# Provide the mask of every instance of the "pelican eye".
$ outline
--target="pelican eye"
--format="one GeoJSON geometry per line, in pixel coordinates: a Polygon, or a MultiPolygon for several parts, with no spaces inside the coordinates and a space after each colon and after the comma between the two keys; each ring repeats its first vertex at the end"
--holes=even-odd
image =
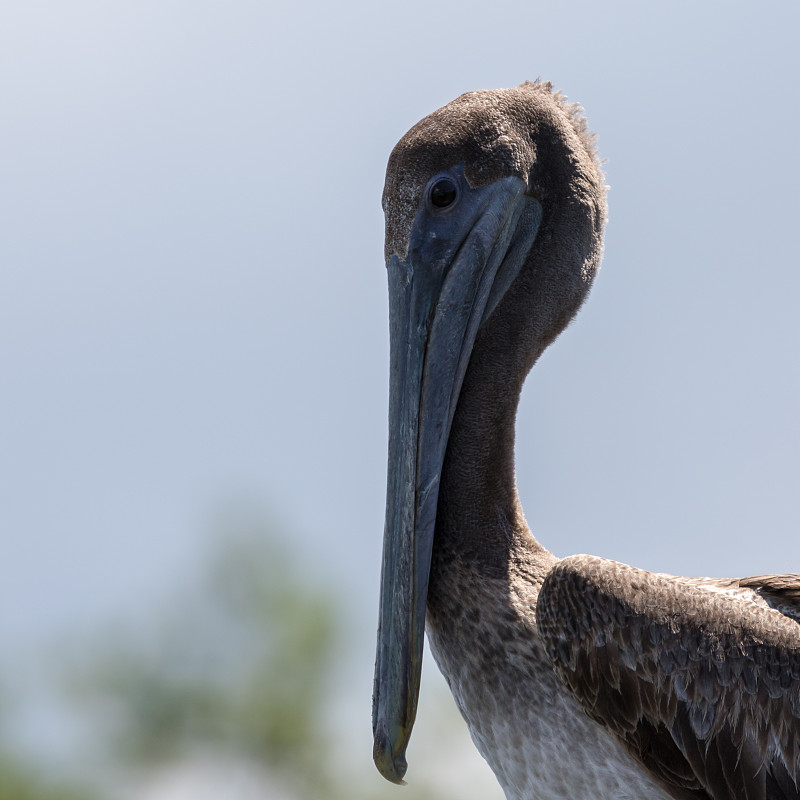
{"type": "Polygon", "coordinates": [[[456,183],[449,177],[443,177],[435,182],[431,187],[429,193],[429,199],[432,206],[436,208],[445,208],[451,206],[456,200],[458,196],[458,188],[456,183]]]}

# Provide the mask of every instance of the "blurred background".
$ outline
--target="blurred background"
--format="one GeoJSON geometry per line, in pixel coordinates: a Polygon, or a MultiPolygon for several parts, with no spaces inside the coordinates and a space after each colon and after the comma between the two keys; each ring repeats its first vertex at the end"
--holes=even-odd
{"type": "Polygon", "coordinates": [[[610,210],[605,261],[592,296],[576,322],[544,356],[526,385],[518,426],[518,481],[529,524],[557,555],[588,551],[658,571],[706,576],[800,571],[799,266],[794,238],[800,213],[797,147],[800,6],[795,2],[469,2],[340,3],[27,0],[0,11],[0,229],[0,800],[113,800],[502,797],[428,656],[406,790],[385,784],[371,764],[370,713],[385,475],[388,334],[380,197],[387,154],[398,138],[421,117],[467,90],[511,86],[540,75],[583,104],[606,161],[610,210]]]}

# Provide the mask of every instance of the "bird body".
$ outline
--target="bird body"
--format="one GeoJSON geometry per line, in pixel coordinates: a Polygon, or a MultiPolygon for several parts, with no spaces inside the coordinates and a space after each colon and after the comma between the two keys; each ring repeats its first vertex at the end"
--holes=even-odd
{"type": "MultiPolygon", "coordinates": [[[[430,613],[426,625],[432,653],[468,726],[475,745],[492,768],[509,800],[562,800],[569,797],[578,800],[668,800],[671,796],[643,769],[614,735],[588,717],[578,701],[564,690],[537,634],[535,608],[542,577],[524,570],[509,582],[462,574],[463,590],[456,595],[465,599],[462,616],[448,616],[448,622],[440,629],[436,614],[430,613]]],[[[542,553],[540,568],[557,562],[553,556],[542,553]]]]}
{"type": "Polygon", "coordinates": [[[650,573],[590,555],[557,559],[533,537],[520,506],[514,475],[514,423],[523,380],[538,357],[577,313],[599,268],[606,209],[603,179],[593,141],[577,107],[568,105],[549,85],[538,82],[507,90],[468,93],[418,123],[398,144],[390,158],[384,194],[391,344],[389,473],[373,720],[376,764],[385,777],[399,783],[406,769],[405,752],[415,715],[425,627],[433,653],[478,746],[509,797],[529,800],[639,798],[686,800],[800,800],[800,575],[762,576],[745,579],[693,579],[650,573]]]}

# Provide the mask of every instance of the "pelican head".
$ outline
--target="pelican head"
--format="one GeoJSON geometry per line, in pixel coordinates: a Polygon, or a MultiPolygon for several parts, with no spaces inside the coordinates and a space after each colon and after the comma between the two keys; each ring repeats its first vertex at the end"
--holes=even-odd
{"type": "MultiPolygon", "coordinates": [[[[516,403],[525,376],[543,350],[571,320],[586,297],[600,263],[606,207],[603,180],[592,141],[577,106],[567,105],[548,83],[536,82],[505,90],[468,92],[419,122],[396,145],[389,160],[383,197],[390,306],[390,423],[387,500],[373,709],[374,761],[387,780],[400,783],[407,768],[405,753],[415,718],[421,671],[426,606],[443,471],[447,468],[451,429],[466,388],[495,393],[498,404],[516,403]]],[[[492,426],[491,412],[469,419],[471,426],[492,426]]],[[[498,436],[513,436],[513,431],[498,431],[498,436]]]]}

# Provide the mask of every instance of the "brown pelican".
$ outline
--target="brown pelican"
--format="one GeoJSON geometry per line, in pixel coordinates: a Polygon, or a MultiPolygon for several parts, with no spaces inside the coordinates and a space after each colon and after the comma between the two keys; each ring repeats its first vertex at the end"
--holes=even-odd
{"type": "Polygon", "coordinates": [[[537,542],[526,524],[516,492],[513,455],[515,415],[523,380],[538,357],[572,319],[586,297],[600,262],[606,209],[604,180],[593,143],[579,109],[542,82],[511,89],[468,93],[422,120],[401,139],[390,156],[383,198],[390,302],[391,367],[388,490],[373,717],[375,763],[387,779],[400,783],[406,770],[405,753],[416,711],[426,621],[431,649],[476,743],[509,798],[759,800],[800,797],[800,575],[762,576],[743,579],[692,579],[652,573],[584,554],[559,560],[537,542]]]}

